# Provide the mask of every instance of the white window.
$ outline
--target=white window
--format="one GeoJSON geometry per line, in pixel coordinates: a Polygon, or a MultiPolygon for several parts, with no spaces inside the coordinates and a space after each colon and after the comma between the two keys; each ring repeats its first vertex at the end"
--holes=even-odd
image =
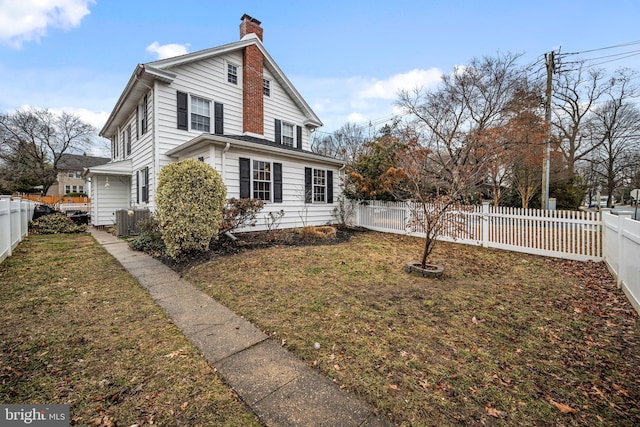
{"type": "Polygon", "coordinates": [[[82,178],[82,172],[80,171],[75,171],[75,178],[79,178],[78,179],[82,178]]]}
{"type": "Polygon", "coordinates": [[[326,202],[326,170],[313,169],[313,202],[326,202]]]}
{"type": "Polygon", "coordinates": [[[253,160],[253,174],[252,178],[253,188],[253,197],[265,201],[271,201],[271,181],[272,177],[271,170],[271,163],[257,160],[253,160]]]}
{"type": "Polygon", "coordinates": [[[270,81],[266,79],[263,79],[263,95],[267,97],[270,97],[270,81]]]}
{"type": "Polygon", "coordinates": [[[70,194],[71,192],[71,186],[69,185],[65,185],[65,194],[70,194]]]}
{"type": "Polygon", "coordinates": [[[236,85],[238,84],[238,77],[237,66],[229,63],[227,63],[227,79],[228,83],[230,83],[236,85]]]}
{"type": "Polygon", "coordinates": [[[79,193],[84,193],[84,185],[83,187],[82,185],[78,187],[79,193]]]}
{"type": "Polygon", "coordinates": [[[75,185],[72,186],[72,191],[73,193],[77,193],[77,186],[75,185]]]}
{"type": "Polygon", "coordinates": [[[206,132],[210,132],[210,101],[198,97],[192,96],[191,99],[191,129],[206,132]]]}
{"type": "Polygon", "coordinates": [[[74,171],[69,171],[68,173],[68,177],[70,178],[74,178],[75,176],[75,175],[74,171]]]}
{"type": "Polygon", "coordinates": [[[294,125],[287,123],[282,122],[282,143],[283,145],[287,145],[293,147],[294,145],[294,125]]]}

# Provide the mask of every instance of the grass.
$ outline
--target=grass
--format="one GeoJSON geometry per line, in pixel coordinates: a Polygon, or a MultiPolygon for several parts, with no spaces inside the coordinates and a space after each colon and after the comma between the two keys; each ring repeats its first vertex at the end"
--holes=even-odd
{"type": "Polygon", "coordinates": [[[260,425],[231,389],[224,384],[215,371],[169,320],[131,276],[88,235],[66,235],[30,236],[20,244],[12,256],[0,264],[0,302],[3,308],[0,331],[0,403],[70,404],[71,425],[124,426],[153,424],[167,426],[243,426],[260,425]]]}
{"type": "Polygon", "coordinates": [[[218,258],[184,272],[184,276],[231,309],[249,319],[291,351],[351,393],[359,395],[401,426],[495,425],[574,426],[640,425],[640,333],[638,318],[602,264],[565,262],[510,252],[443,243],[436,247],[431,260],[446,265],[444,279],[426,279],[408,275],[401,270],[407,261],[416,261],[422,248],[422,239],[371,232],[358,235],[350,242],[327,246],[281,247],[254,250],[218,258]]]}

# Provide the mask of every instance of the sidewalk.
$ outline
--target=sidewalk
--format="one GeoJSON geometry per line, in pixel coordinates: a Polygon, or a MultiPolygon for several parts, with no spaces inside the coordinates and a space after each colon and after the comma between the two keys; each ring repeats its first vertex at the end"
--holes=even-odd
{"type": "Polygon", "coordinates": [[[130,250],[127,243],[106,232],[88,228],[97,241],[128,270],[149,293],[156,303],[162,307],[173,322],[219,372],[222,377],[266,426],[324,426],[359,427],[392,426],[389,421],[373,413],[373,409],[353,395],[344,392],[334,383],[300,361],[254,326],[184,280],[179,275],[159,261],[141,252],[130,250]]]}

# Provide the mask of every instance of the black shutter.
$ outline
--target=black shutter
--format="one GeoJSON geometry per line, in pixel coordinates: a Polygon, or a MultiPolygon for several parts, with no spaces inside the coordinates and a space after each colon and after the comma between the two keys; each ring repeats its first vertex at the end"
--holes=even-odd
{"type": "Polygon", "coordinates": [[[223,135],[224,133],[223,104],[216,102],[214,104],[214,133],[217,135],[223,135]]]}
{"type": "Polygon", "coordinates": [[[149,200],[149,185],[150,187],[149,178],[149,168],[145,167],[144,171],[145,179],[145,184],[143,198],[143,202],[148,202],[149,200]]]}
{"type": "Polygon", "coordinates": [[[283,199],[282,188],[282,163],[273,163],[273,171],[274,175],[273,179],[274,185],[274,203],[282,203],[283,199]]]}
{"type": "Polygon", "coordinates": [[[240,198],[251,198],[250,190],[251,186],[250,163],[250,159],[244,158],[239,158],[240,174],[240,198]]]}
{"type": "Polygon", "coordinates": [[[147,132],[148,122],[148,96],[146,95],[144,96],[143,105],[142,130],[140,131],[143,135],[147,132]]]}
{"type": "Polygon", "coordinates": [[[183,130],[188,130],[188,97],[187,93],[179,92],[178,90],[177,95],[177,128],[183,130]]]}
{"type": "Polygon", "coordinates": [[[333,203],[333,171],[327,171],[326,173],[327,197],[327,203],[333,203]]]}
{"type": "Polygon", "coordinates": [[[282,143],[281,132],[281,121],[277,119],[275,119],[275,142],[280,144],[282,143]]]}
{"type": "Polygon", "coordinates": [[[302,127],[298,126],[296,126],[296,146],[298,149],[302,149],[302,127]]]}
{"type": "Polygon", "coordinates": [[[139,138],[139,129],[140,125],[139,114],[139,106],[136,106],[136,140],[140,139],[139,138]]]}
{"type": "Polygon", "coordinates": [[[140,171],[136,171],[136,203],[140,203],[140,171]]]}
{"type": "Polygon", "coordinates": [[[311,203],[312,201],[312,196],[313,192],[312,188],[312,169],[307,167],[305,167],[305,203],[311,203]]]}

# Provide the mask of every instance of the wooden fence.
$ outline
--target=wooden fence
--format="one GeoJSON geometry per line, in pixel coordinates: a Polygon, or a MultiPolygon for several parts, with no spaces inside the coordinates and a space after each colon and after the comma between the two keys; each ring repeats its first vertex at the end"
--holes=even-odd
{"type": "MultiPolygon", "coordinates": [[[[583,211],[552,211],[496,207],[485,204],[479,206],[465,206],[448,212],[445,221],[446,225],[437,238],[443,240],[541,255],[576,260],[602,260],[602,222],[597,212],[583,211]]],[[[355,209],[356,224],[373,230],[424,237],[425,233],[416,224],[414,212],[421,211],[405,202],[389,202],[371,201],[358,204],[355,209]]]]}
{"type": "Polygon", "coordinates": [[[29,200],[39,203],[37,204],[45,204],[53,207],[63,212],[81,210],[79,211],[90,212],[91,210],[91,199],[88,197],[79,197],[57,196],[44,196],[32,194],[20,194],[20,199],[29,200]]]}
{"type": "Polygon", "coordinates": [[[28,224],[32,217],[36,203],[28,200],[22,200],[18,198],[11,199],[11,196],[0,196],[0,262],[7,258],[21,241],[28,235],[28,224]]]}

